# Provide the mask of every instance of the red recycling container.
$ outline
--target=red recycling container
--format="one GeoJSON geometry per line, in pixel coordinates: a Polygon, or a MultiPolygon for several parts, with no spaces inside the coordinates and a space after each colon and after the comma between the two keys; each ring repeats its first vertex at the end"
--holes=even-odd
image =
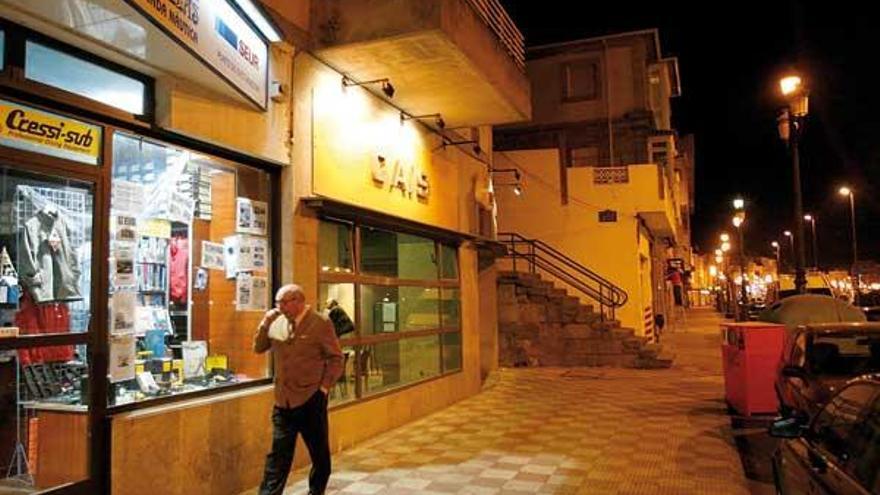
{"type": "Polygon", "coordinates": [[[764,413],[776,413],[778,409],[778,400],[774,388],[774,384],[783,349],[784,325],[780,324],[760,322],[722,323],[722,357],[725,387],[725,397],[728,404],[739,413],[747,416],[764,413]]]}

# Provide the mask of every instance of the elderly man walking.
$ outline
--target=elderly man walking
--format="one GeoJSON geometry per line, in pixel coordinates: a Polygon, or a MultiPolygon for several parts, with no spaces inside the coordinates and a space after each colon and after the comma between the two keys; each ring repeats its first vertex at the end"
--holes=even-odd
{"type": "Polygon", "coordinates": [[[259,491],[259,495],[279,495],[283,492],[292,464],[297,435],[301,434],[310,455],[312,466],[309,477],[309,495],[324,495],[331,471],[331,460],[329,448],[327,406],[329,391],[342,373],[342,353],[331,322],[307,306],[303,291],[298,285],[289,284],[279,289],[275,297],[275,307],[265,314],[254,337],[254,352],[263,353],[271,349],[274,359],[275,405],[272,416],[273,436],[271,451],[267,456],[263,480],[259,491]]]}

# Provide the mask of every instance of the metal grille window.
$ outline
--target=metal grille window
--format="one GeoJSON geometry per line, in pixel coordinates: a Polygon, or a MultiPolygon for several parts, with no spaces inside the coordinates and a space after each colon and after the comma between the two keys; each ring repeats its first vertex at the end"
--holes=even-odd
{"type": "Polygon", "coordinates": [[[629,183],[628,167],[597,167],[593,169],[593,183],[599,185],[618,184],[629,183]]]}

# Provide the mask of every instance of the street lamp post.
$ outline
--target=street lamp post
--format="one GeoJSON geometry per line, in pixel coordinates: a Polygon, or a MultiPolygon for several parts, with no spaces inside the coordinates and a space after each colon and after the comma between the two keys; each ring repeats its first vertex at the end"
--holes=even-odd
{"type": "Polygon", "coordinates": [[[859,289],[858,258],[857,237],[855,216],[854,195],[854,191],[848,187],[844,186],[839,189],[839,193],[844,196],[848,196],[850,204],[851,231],[852,249],[853,261],[851,269],[851,276],[853,281],[854,293],[854,303],[858,304],[859,289]]]}
{"type": "Polygon", "coordinates": [[[772,241],[770,245],[774,248],[776,260],[777,266],[776,264],[777,277],[781,270],[781,261],[780,244],[776,241],[772,241]]]}
{"type": "Polygon", "coordinates": [[[743,230],[744,216],[739,214],[738,214],[733,217],[732,221],[738,232],[739,248],[739,259],[741,279],[741,289],[740,298],[741,302],[738,306],[739,309],[738,316],[739,321],[745,321],[747,318],[747,311],[746,307],[747,301],[747,291],[746,287],[747,279],[745,263],[745,259],[743,238],[743,230]]]}
{"type": "Polygon", "coordinates": [[[816,227],[816,217],[811,214],[804,214],[804,220],[810,223],[811,227],[812,240],[813,266],[815,270],[818,270],[818,253],[816,227]]]}
{"type": "Polygon", "coordinates": [[[802,84],[801,78],[797,76],[789,76],[782,78],[779,82],[782,93],[787,101],[787,105],[782,111],[779,121],[780,137],[788,142],[792,158],[794,197],[794,212],[797,246],[797,252],[795,258],[795,285],[797,292],[802,294],[806,292],[805,256],[802,196],[799,160],[799,140],[803,125],[803,120],[808,113],[808,95],[802,84]]]}
{"type": "Polygon", "coordinates": [[[795,252],[795,246],[793,234],[791,231],[787,230],[783,232],[783,235],[789,239],[789,243],[791,252],[792,260],[796,259],[795,252]]]}

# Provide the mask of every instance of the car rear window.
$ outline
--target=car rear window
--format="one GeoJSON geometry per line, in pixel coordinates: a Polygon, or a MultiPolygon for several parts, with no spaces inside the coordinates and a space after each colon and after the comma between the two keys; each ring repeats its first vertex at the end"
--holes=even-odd
{"type": "Polygon", "coordinates": [[[820,374],[837,375],[858,375],[871,372],[880,372],[880,335],[850,334],[827,334],[815,336],[811,347],[810,360],[812,368],[820,374]]]}

